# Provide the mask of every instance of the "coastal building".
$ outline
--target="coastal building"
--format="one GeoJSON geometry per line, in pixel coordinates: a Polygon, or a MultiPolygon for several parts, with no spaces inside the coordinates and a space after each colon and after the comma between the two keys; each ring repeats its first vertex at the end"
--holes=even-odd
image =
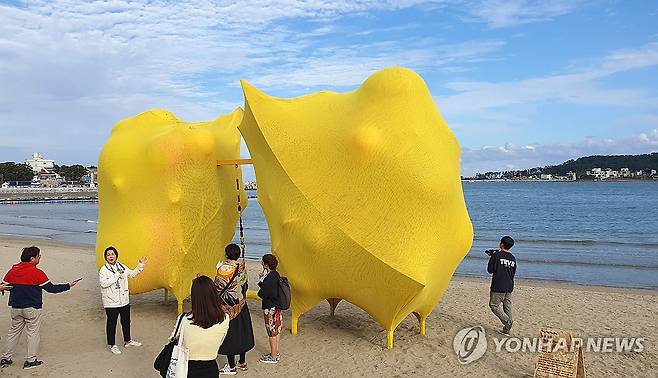
{"type": "Polygon", "coordinates": [[[39,173],[43,169],[54,169],[54,160],[48,160],[43,158],[43,155],[37,152],[33,152],[32,158],[25,160],[25,164],[29,165],[32,169],[35,174],[39,173]]]}
{"type": "Polygon", "coordinates": [[[547,181],[553,180],[553,176],[550,174],[541,174],[540,177],[541,180],[549,180],[547,181]]]}
{"type": "Polygon", "coordinates": [[[52,170],[50,169],[43,169],[37,173],[34,177],[37,180],[33,180],[33,186],[50,187],[59,187],[64,182],[64,178],[52,170]]]}
{"type": "Polygon", "coordinates": [[[98,181],[97,168],[88,168],[87,171],[88,173],[80,178],[80,182],[83,184],[89,185],[89,187],[93,188],[97,187],[98,181]]]}
{"type": "Polygon", "coordinates": [[[620,176],[626,178],[631,177],[632,175],[631,170],[630,172],[629,168],[621,168],[620,172],[620,176]]]}
{"type": "Polygon", "coordinates": [[[576,173],[572,171],[568,171],[570,172],[567,172],[567,180],[572,181],[576,181],[577,179],[576,173]]]}

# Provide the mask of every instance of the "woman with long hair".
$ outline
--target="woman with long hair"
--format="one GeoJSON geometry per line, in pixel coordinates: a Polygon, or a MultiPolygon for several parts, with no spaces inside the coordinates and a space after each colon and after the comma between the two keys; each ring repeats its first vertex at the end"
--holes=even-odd
{"type": "MultiPolygon", "coordinates": [[[[213,280],[206,276],[199,276],[192,281],[191,296],[191,312],[182,314],[183,320],[181,324],[179,334],[184,331],[183,346],[189,349],[188,377],[201,378],[218,378],[219,370],[216,360],[218,348],[222,344],[229,327],[229,318],[220,307],[217,290],[213,280]]],[[[176,339],[179,335],[172,335],[176,339]]]]}
{"type": "Polygon", "coordinates": [[[238,262],[242,251],[237,244],[228,244],[225,249],[226,259],[218,264],[215,280],[219,293],[220,305],[230,318],[230,322],[227,335],[219,350],[219,354],[227,356],[227,363],[219,372],[223,375],[235,375],[238,370],[247,371],[246,353],[253,348],[255,344],[251,319],[245,297],[248,287],[244,261],[238,262]],[[236,365],[235,356],[239,356],[239,360],[236,365]]]}

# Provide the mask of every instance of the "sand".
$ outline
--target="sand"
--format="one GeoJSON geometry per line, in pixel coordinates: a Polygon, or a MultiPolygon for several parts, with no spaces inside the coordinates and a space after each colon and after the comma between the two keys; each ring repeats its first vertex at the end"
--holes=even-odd
{"type": "MultiPolygon", "coordinates": [[[[386,333],[365,312],[344,301],[338,306],[335,317],[330,317],[327,303],[322,303],[301,318],[299,335],[294,338],[290,333],[289,313],[284,313],[285,330],[282,336],[282,361],[276,365],[260,364],[257,359],[268,349],[259,301],[249,301],[257,346],[246,356],[250,371],[237,373],[242,376],[424,376],[428,377],[483,376],[532,377],[535,353],[496,353],[491,339],[486,355],[467,366],[458,362],[452,347],[453,338],[461,328],[482,325],[488,336],[498,336],[499,323],[488,309],[488,279],[455,277],[441,302],[427,320],[427,335],[420,336],[416,319],[410,315],[395,332],[395,349],[385,349],[386,333]]],[[[151,364],[174,326],[176,315],[175,301],[164,306],[162,290],[133,296],[131,300],[133,338],[144,343],[143,347],[126,349],[118,356],[112,355],[105,346],[105,314],[101,303],[93,248],[62,245],[44,241],[0,237],[0,269],[3,273],[18,261],[21,247],[34,244],[42,249],[42,268],[54,282],[63,282],[80,277],[85,278],[69,292],[55,295],[44,293],[44,315],[39,358],[46,362],[40,367],[25,371],[21,367],[26,351],[24,336],[17,349],[13,365],[2,370],[1,375],[11,377],[158,377],[151,364]]],[[[580,337],[624,336],[645,338],[643,353],[584,353],[587,376],[653,376],[658,368],[657,342],[658,338],[658,291],[579,286],[557,283],[518,280],[514,293],[515,324],[512,336],[536,336],[542,325],[575,330],[580,337]]],[[[0,307],[0,347],[4,350],[4,341],[9,322],[9,307],[0,307]]],[[[250,273],[257,273],[257,263],[251,263],[250,273]]],[[[226,362],[220,357],[220,368],[226,362]]],[[[117,341],[122,338],[117,329],[117,341]]]]}

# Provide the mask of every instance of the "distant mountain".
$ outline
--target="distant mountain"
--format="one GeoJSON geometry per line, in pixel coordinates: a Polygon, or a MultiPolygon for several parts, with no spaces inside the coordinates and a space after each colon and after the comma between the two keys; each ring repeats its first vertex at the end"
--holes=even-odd
{"type": "Polygon", "coordinates": [[[498,172],[488,172],[484,174],[478,174],[477,178],[510,178],[522,176],[528,177],[533,175],[550,174],[556,176],[564,176],[569,172],[575,172],[579,178],[585,175],[586,171],[596,168],[619,170],[622,168],[627,168],[632,172],[643,170],[658,170],[658,151],[650,154],[636,155],[598,155],[583,157],[573,160],[569,160],[559,165],[552,166],[538,167],[522,170],[498,172]]]}
{"type": "Polygon", "coordinates": [[[575,172],[578,176],[593,168],[610,168],[613,170],[619,170],[622,168],[627,168],[631,171],[637,171],[647,169],[654,169],[658,170],[658,153],[650,153],[652,154],[634,155],[612,155],[608,156],[602,155],[589,156],[567,161],[559,165],[545,167],[541,170],[543,174],[564,175],[570,171],[575,172]]]}

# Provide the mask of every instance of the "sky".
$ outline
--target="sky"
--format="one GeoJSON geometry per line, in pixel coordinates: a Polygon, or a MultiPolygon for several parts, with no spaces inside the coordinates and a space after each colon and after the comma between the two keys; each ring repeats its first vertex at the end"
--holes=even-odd
{"type": "MultiPolygon", "coordinates": [[[[493,170],[521,169],[559,163],[573,158],[595,154],[636,154],[658,151],[658,1],[577,0],[484,0],[392,1],[359,0],[163,1],[0,1],[0,161],[22,161],[37,151],[60,164],[96,165],[99,153],[115,122],[153,108],[165,108],[186,121],[211,120],[244,104],[238,80],[243,78],[269,94],[280,97],[294,97],[322,90],[352,91],[371,74],[388,66],[402,66],[415,70],[424,78],[442,116],[456,135],[462,149],[462,174],[467,175],[493,170]]],[[[247,171],[246,179],[253,178],[253,171],[247,171]]],[[[242,156],[249,156],[243,144],[242,156]]]]}

